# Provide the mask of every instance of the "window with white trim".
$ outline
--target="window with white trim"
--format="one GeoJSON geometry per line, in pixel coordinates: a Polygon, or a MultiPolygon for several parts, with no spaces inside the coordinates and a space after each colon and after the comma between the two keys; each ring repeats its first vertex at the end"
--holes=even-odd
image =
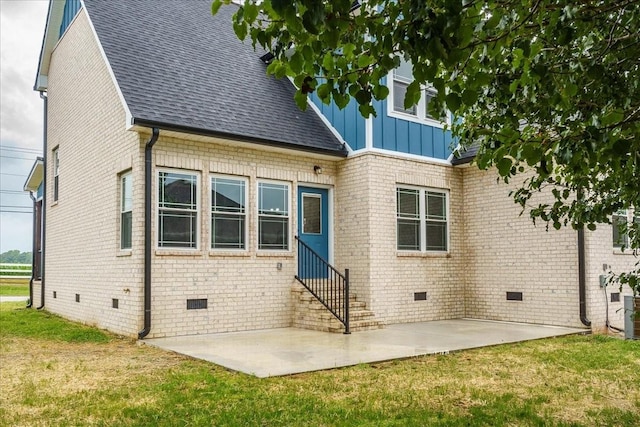
{"type": "Polygon", "coordinates": [[[397,249],[403,251],[433,251],[446,252],[448,248],[448,193],[443,191],[411,187],[398,187],[396,191],[397,207],[397,249]]]}
{"type": "Polygon", "coordinates": [[[246,249],[246,234],[247,222],[246,217],[247,183],[246,179],[242,179],[216,176],[211,178],[211,249],[246,249]]]}
{"type": "Polygon", "coordinates": [[[431,125],[441,126],[444,124],[441,120],[430,115],[427,107],[432,98],[436,96],[437,92],[432,86],[426,86],[422,88],[420,101],[415,105],[407,109],[404,105],[404,101],[408,86],[414,81],[411,62],[401,59],[401,63],[399,67],[393,70],[390,76],[391,83],[390,88],[391,95],[388,103],[390,116],[424,122],[431,125]]]}
{"type": "Polygon", "coordinates": [[[289,250],[289,244],[290,210],[289,211],[290,188],[289,184],[285,184],[270,182],[258,182],[258,249],[263,250],[289,250]]]}
{"type": "Polygon", "coordinates": [[[53,189],[53,202],[58,201],[59,193],[59,150],[57,147],[52,151],[53,165],[53,177],[54,175],[53,184],[54,188],[53,189]]]}
{"type": "Polygon", "coordinates": [[[632,227],[633,223],[640,224],[640,211],[636,209],[634,213],[630,210],[622,209],[612,215],[612,243],[614,248],[628,248],[630,244],[630,240],[628,232],[628,228],[632,227]]]}
{"type": "Polygon", "coordinates": [[[120,180],[121,199],[120,208],[120,249],[132,249],[132,208],[133,202],[132,175],[130,171],[121,175],[120,180]]]}
{"type": "Polygon", "coordinates": [[[197,174],[182,172],[172,172],[160,171],[158,177],[158,246],[162,248],[197,248],[198,232],[198,178],[197,174]]]}

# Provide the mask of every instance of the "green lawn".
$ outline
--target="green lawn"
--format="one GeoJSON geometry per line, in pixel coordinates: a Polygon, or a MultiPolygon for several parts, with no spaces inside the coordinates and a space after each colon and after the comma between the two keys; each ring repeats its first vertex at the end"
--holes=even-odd
{"type": "Polygon", "coordinates": [[[22,283],[0,283],[0,295],[7,296],[29,296],[29,291],[28,280],[26,285],[22,283]]]}
{"type": "Polygon", "coordinates": [[[0,395],[0,426],[27,425],[167,426],[445,426],[640,426],[640,343],[601,336],[573,336],[454,353],[446,356],[432,356],[284,377],[261,379],[230,371],[212,364],[136,344],[134,340],[121,338],[13,303],[2,303],[0,307],[0,363],[2,391],[0,395]]]}

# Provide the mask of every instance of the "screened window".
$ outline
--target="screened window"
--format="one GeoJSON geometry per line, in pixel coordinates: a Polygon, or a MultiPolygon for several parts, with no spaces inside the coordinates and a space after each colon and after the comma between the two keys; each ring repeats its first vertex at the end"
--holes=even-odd
{"type": "Polygon", "coordinates": [[[132,184],[132,177],[131,172],[121,175],[121,198],[120,209],[121,213],[120,218],[120,249],[131,249],[132,245],[132,208],[133,202],[132,191],[133,193],[132,184]]]}
{"type": "Polygon", "coordinates": [[[237,179],[218,177],[211,177],[211,247],[214,249],[246,249],[246,181],[242,179],[237,179]]]}
{"type": "Polygon", "coordinates": [[[53,161],[53,173],[54,177],[53,184],[54,185],[53,192],[53,200],[56,201],[58,200],[59,192],[59,149],[55,148],[52,153],[53,161]]]}
{"type": "Polygon", "coordinates": [[[258,248],[270,250],[289,250],[289,223],[290,219],[289,206],[289,185],[276,183],[258,182],[258,248]]]}
{"type": "Polygon", "coordinates": [[[448,251],[448,246],[447,192],[443,192],[424,189],[406,188],[398,187],[397,192],[397,249],[412,251],[448,251]]]}
{"type": "Polygon", "coordinates": [[[197,174],[167,172],[160,172],[158,182],[158,247],[197,248],[198,205],[197,201],[198,185],[197,174]]]}

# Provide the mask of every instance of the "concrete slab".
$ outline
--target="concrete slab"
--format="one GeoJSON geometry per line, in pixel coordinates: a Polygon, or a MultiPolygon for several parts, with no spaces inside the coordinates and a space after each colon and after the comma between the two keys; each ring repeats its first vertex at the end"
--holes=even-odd
{"type": "Polygon", "coordinates": [[[217,334],[182,336],[178,337],[145,339],[146,344],[209,361],[227,368],[260,377],[279,376],[389,360],[431,354],[446,354],[453,351],[550,337],[589,332],[585,329],[466,319],[449,320],[390,325],[383,329],[359,332],[347,335],[288,328],[217,334]]]}

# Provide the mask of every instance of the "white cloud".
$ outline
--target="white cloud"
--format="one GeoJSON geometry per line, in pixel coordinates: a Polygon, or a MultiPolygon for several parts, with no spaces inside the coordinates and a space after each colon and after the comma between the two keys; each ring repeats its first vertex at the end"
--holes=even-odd
{"type": "MultiPolygon", "coordinates": [[[[25,211],[13,206],[31,206],[31,201],[26,193],[17,193],[22,190],[23,185],[37,154],[42,149],[42,102],[38,93],[33,91],[48,6],[48,1],[40,0],[0,0],[0,211],[25,211]]],[[[12,249],[31,251],[31,236],[32,218],[30,214],[10,212],[0,212],[0,252],[12,249]]]]}

